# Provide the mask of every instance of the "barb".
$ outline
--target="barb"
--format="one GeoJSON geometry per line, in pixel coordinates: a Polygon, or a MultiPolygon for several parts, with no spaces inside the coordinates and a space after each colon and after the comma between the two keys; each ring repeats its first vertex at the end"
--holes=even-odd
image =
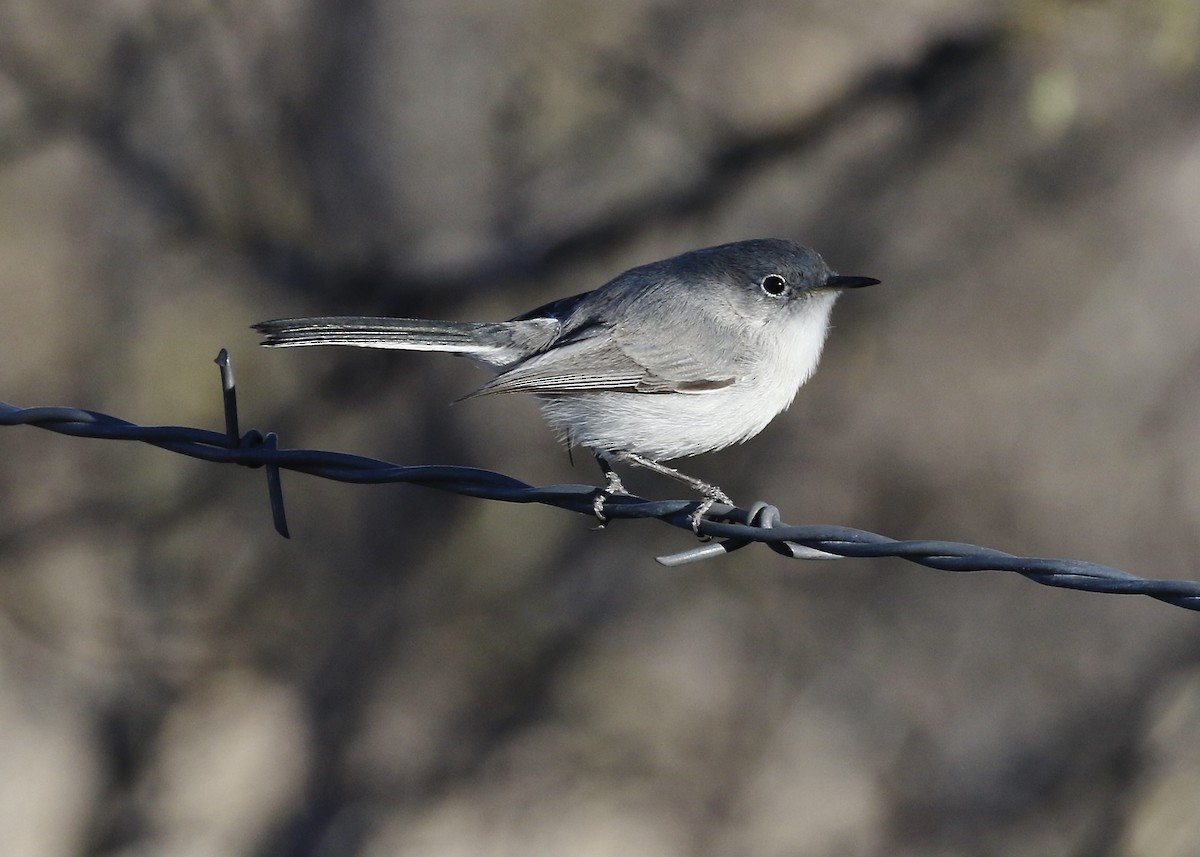
{"type": "MultiPolygon", "coordinates": [[[[286,538],[288,533],[279,471],[283,469],[347,483],[409,483],[467,496],[517,503],[538,503],[592,516],[600,487],[577,484],[532,486],[503,474],[470,467],[429,465],[405,466],[364,456],[327,450],[279,448],[275,433],[240,432],[232,365],[224,348],[215,360],[221,371],[225,432],[178,426],[141,426],[100,412],[68,407],[20,407],[0,402],[0,425],[27,425],[77,437],[138,441],[201,460],[265,468],[275,529],[286,538]]],[[[783,524],[777,508],[760,502],[746,509],[716,504],[699,524],[699,534],[716,540],[657,559],[667,567],[718,557],[757,542],[790,559],[818,559],[895,557],[938,570],[958,572],[993,570],[1014,572],[1043,585],[1093,592],[1143,595],[1190,610],[1200,610],[1200,581],[1147,579],[1110,567],[1080,560],[1022,557],[975,545],[935,540],[896,540],[867,531],[840,526],[783,524]]],[[[690,532],[697,500],[651,500],[623,493],[604,500],[604,515],[607,520],[652,518],[690,532]]]]}

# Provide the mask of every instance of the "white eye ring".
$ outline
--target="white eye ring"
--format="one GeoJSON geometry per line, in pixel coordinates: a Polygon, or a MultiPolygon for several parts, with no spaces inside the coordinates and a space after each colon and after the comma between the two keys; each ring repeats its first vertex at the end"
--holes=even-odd
{"type": "Polygon", "coordinates": [[[760,286],[764,293],[773,297],[778,297],[784,294],[787,289],[787,282],[785,278],[777,274],[769,274],[762,279],[760,286]]]}

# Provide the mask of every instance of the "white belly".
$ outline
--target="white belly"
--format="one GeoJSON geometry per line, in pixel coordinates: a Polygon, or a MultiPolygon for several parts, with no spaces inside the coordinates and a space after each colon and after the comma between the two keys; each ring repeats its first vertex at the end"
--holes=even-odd
{"type": "Polygon", "coordinates": [[[789,406],[800,386],[810,377],[818,363],[836,293],[828,292],[813,297],[826,303],[822,311],[805,313],[802,318],[788,319],[786,326],[756,338],[760,356],[753,369],[728,387],[700,392],[674,393],[595,392],[540,399],[545,418],[566,441],[594,450],[633,452],[655,460],[669,460],[716,450],[747,440],[760,432],[772,419],[789,406]]]}

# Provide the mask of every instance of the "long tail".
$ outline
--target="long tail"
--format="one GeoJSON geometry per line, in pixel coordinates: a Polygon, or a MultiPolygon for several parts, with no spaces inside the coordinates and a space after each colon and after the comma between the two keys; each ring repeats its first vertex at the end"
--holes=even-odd
{"type": "Polygon", "coordinates": [[[396,318],[332,316],[269,320],[252,326],[265,337],[261,344],[265,346],[284,347],[335,345],[390,349],[448,352],[466,355],[484,355],[497,351],[496,324],[396,318]]]}

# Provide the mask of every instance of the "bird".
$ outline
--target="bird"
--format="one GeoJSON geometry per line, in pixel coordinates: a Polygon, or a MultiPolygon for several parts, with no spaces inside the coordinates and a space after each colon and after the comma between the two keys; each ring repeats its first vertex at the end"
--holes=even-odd
{"type": "Polygon", "coordinates": [[[692,518],[694,528],[715,503],[734,504],[717,485],[692,477],[664,463],[721,449],[753,438],[790,404],[817,367],[828,332],[831,311],[841,292],[879,284],[876,278],[836,274],[816,251],[786,238],[749,239],[695,250],[627,270],[594,290],[553,301],[500,323],[349,316],[274,319],[253,325],[269,348],[332,345],[449,353],[466,358],[496,375],[462,399],[510,393],[531,393],[562,443],[586,448],[595,456],[605,476],[605,488],[597,494],[594,511],[603,525],[605,500],[625,490],[614,465],[631,464],[676,479],[704,496],[692,518]]]}

